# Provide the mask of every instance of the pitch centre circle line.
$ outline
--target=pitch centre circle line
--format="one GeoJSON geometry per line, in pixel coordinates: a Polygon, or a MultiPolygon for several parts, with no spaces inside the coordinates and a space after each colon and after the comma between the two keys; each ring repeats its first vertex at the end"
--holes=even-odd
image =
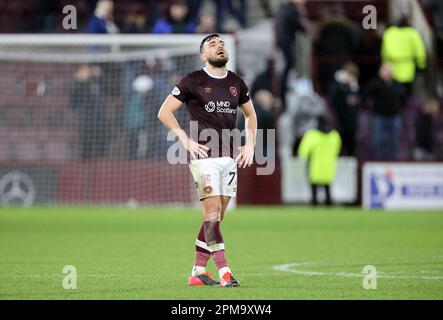
{"type": "MultiPolygon", "coordinates": [[[[366,275],[362,273],[342,272],[329,272],[317,271],[303,270],[299,270],[298,267],[309,265],[313,265],[318,264],[318,262],[312,261],[305,261],[303,262],[293,262],[285,264],[279,265],[274,265],[271,269],[278,271],[287,272],[303,276],[326,276],[349,277],[363,277],[366,275]]],[[[431,276],[409,275],[402,275],[384,274],[377,272],[377,278],[392,279],[408,279],[431,280],[443,280],[443,276],[431,276]]]]}

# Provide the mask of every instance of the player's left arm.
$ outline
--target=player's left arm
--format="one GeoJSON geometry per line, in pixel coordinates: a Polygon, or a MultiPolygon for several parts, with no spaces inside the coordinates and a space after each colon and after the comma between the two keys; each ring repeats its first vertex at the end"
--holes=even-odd
{"type": "Polygon", "coordinates": [[[238,166],[244,168],[252,165],[254,156],[254,149],[256,144],[257,122],[257,118],[251,99],[248,100],[248,101],[240,106],[245,118],[246,142],[246,144],[240,148],[240,151],[235,160],[238,164],[238,166]]]}

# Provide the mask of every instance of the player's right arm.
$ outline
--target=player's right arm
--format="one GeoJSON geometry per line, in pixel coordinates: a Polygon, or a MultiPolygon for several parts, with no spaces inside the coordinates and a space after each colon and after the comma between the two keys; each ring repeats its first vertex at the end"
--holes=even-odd
{"type": "Polygon", "coordinates": [[[187,136],[186,132],[182,130],[180,126],[173,113],[179,109],[183,104],[182,102],[170,94],[165,100],[162,105],[157,115],[159,119],[166,128],[174,133],[178,138],[183,145],[188,151],[193,159],[197,159],[198,155],[202,158],[207,158],[208,156],[206,151],[210,149],[203,145],[199,144],[187,136]]]}

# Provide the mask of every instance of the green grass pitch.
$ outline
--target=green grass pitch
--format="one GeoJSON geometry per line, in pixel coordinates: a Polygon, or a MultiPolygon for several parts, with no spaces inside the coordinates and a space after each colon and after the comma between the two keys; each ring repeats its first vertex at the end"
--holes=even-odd
{"type": "MultiPolygon", "coordinates": [[[[16,208],[0,207],[0,299],[318,299],[443,299],[443,212],[366,212],[356,208],[324,208],[288,207],[241,207],[228,213],[223,225],[228,261],[241,286],[237,288],[207,287],[189,287],[186,282],[193,263],[195,238],[199,228],[201,216],[198,209],[142,208],[134,210],[126,208],[54,207],[16,208]],[[65,290],[62,285],[65,276],[62,272],[65,265],[75,265],[77,272],[77,290],[65,290]],[[365,265],[374,265],[377,272],[377,289],[364,290],[362,270],[365,265]]],[[[210,261],[208,270],[216,274],[214,263],[210,261]]]]}

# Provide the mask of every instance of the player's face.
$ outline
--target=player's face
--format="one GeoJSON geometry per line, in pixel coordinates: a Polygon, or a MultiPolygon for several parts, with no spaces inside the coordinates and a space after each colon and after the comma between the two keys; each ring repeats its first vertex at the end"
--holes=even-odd
{"type": "Polygon", "coordinates": [[[202,57],[203,61],[207,62],[212,65],[216,67],[220,68],[225,66],[229,60],[229,56],[227,51],[225,45],[224,41],[219,37],[215,37],[208,41],[204,45],[204,49],[202,53],[202,57]]]}

